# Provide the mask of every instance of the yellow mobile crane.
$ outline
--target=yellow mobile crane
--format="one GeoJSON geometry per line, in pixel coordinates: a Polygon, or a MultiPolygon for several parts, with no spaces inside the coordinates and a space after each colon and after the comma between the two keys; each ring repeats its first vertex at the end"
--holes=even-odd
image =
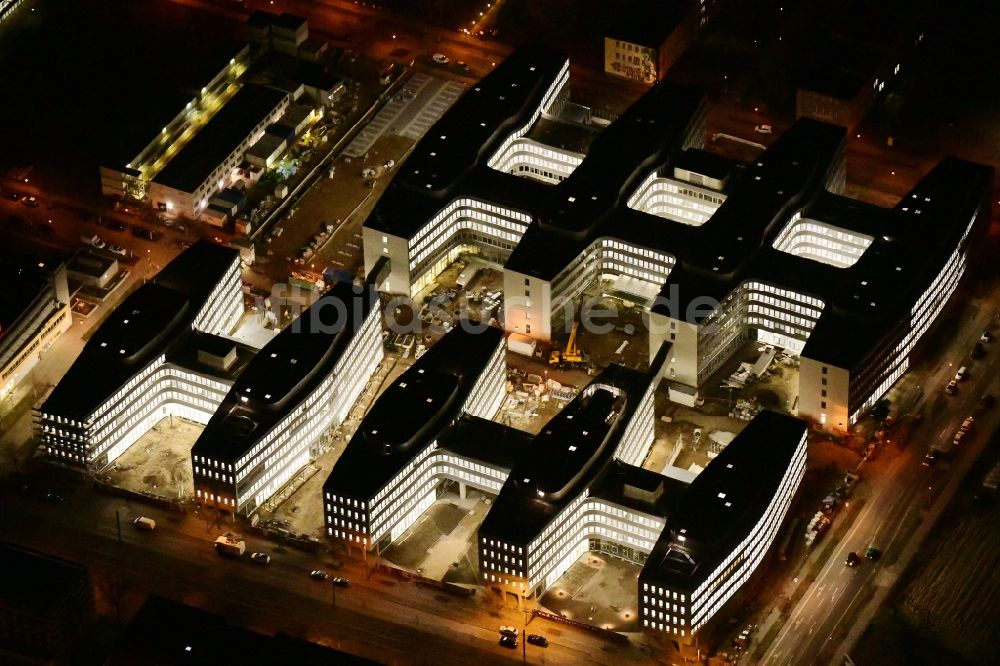
{"type": "Polygon", "coordinates": [[[553,366],[564,367],[575,367],[589,364],[589,357],[583,350],[576,345],[576,341],[579,324],[579,320],[574,319],[570,335],[564,350],[552,350],[549,359],[549,364],[553,366]]]}

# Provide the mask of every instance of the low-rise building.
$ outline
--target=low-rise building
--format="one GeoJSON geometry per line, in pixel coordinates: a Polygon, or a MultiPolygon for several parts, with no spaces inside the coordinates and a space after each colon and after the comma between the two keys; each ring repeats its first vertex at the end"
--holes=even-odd
{"type": "Polygon", "coordinates": [[[42,355],[72,324],[71,307],[66,265],[60,258],[31,256],[8,250],[0,251],[0,281],[5,285],[0,294],[0,399],[9,395],[20,381],[30,372],[42,355]]]}

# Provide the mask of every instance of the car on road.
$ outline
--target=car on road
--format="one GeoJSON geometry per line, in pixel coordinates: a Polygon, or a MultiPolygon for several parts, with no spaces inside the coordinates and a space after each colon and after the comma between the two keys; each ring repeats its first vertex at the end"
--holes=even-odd
{"type": "Polygon", "coordinates": [[[541,647],[548,647],[548,640],[544,636],[536,634],[531,634],[526,637],[527,643],[541,647]]]}
{"type": "Polygon", "coordinates": [[[81,240],[95,248],[100,249],[104,249],[106,246],[106,242],[97,235],[95,234],[93,235],[85,235],[81,237],[81,240]]]}
{"type": "Polygon", "coordinates": [[[250,555],[251,561],[258,564],[265,565],[269,563],[271,559],[269,555],[265,553],[261,552],[255,552],[250,555]]]}
{"type": "Polygon", "coordinates": [[[519,632],[517,628],[510,626],[499,626],[499,633],[504,636],[517,637],[519,632]]]}
{"type": "Polygon", "coordinates": [[[969,431],[973,430],[974,426],[975,420],[973,416],[968,416],[963,422],[960,427],[960,431],[969,431]]]}
{"type": "Polygon", "coordinates": [[[516,638],[511,636],[503,635],[499,641],[499,645],[506,648],[513,649],[518,646],[518,642],[516,638]]]}
{"type": "Polygon", "coordinates": [[[110,220],[105,222],[105,226],[112,231],[121,232],[126,230],[126,226],[122,223],[114,220],[110,220]]]}
{"type": "Polygon", "coordinates": [[[320,570],[312,570],[309,575],[312,579],[319,581],[326,581],[330,575],[326,571],[320,570]]]}
{"type": "Polygon", "coordinates": [[[348,587],[350,583],[348,579],[340,577],[335,577],[331,579],[331,584],[341,587],[348,587]]]}
{"type": "Polygon", "coordinates": [[[106,249],[113,254],[121,256],[127,256],[127,251],[123,247],[116,245],[111,245],[106,249]]]}
{"type": "Polygon", "coordinates": [[[144,516],[140,516],[133,520],[133,526],[138,529],[149,531],[154,530],[156,526],[156,522],[152,519],[144,516]]]}
{"type": "Polygon", "coordinates": [[[848,555],[845,561],[846,566],[851,567],[855,567],[859,564],[861,560],[857,553],[852,551],[848,555]]]}
{"type": "Polygon", "coordinates": [[[953,439],[953,445],[959,445],[965,437],[968,431],[959,429],[956,433],[953,439]]]}
{"type": "Polygon", "coordinates": [[[945,393],[949,395],[954,395],[957,393],[958,383],[957,381],[953,379],[947,385],[945,389],[945,393]]]}
{"type": "Polygon", "coordinates": [[[939,455],[938,451],[935,449],[930,449],[925,455],[922,461],[922,466],[927,467],[933,467],[937,462],[939,455]]]}
{"type": "Polygon", "coordinates": [[[982,342],[988,343],[992,341],[992,335],[989,330],[984,330],[981,335],[980,340],[982,342]]]}
{"type": "Polygon", "coordinates": [[[17,201],[22,197],[19,193],[11,191],[4,194],[5,198],[12,201],[17,201]]]}
{"type": "Polygon", "coordinates": [[[38,207],[38,202],[35,196],[25,196],[22,200],[22,204],[28,207],[33,208],[38,207]]]}
{"type": "Polygon", "coordinates": [[[760,125],[756,125],[754,129],[755,133],[770,135],[773,133],[773,129],[771,125],[767,124],[762,124],[760,125]]]}
{"type": "Polygon", "coordinates": [[[470,69],[468,65],[465,61],[457,61],[457,63],[456,63],[462,70],[467,71],[470,69]]]}
{"type": "Polygon", "coordinates": [[[436,63],[444,65],[448,64],[451,60],[443,54],[439,53],[434,53],[431,59],[436,63]]]}
{"type": "Polygon", "coordinates": [[[872,561],[876,561],[880,559],[882,553],[879,549],[873,546],[869,546],[866,551],[865,556],[868,559],[872,561]]]}

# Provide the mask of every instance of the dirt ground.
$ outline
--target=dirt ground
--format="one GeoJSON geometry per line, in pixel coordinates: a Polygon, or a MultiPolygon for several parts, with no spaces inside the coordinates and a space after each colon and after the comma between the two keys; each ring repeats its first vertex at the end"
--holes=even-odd
{"type": "Polygon", "coordinates": [[[192,472],[190,451],[204,427],[194,422],[178,417],[169,417],[163,419],[141,437],[123,454],[119,457],[106,474],[109,482],[116,486],[139,492],[147,493],[168,499],[193,498],[192,472]]]}
{"type": "Polygon", "coordinates": [[[343,424],[333,432],[328,448],[258,511],[261,520],[283,520],[289,522],[288,529],[293,532],[323,537],[324,514],[322,496],[322,487],[330,471],[339,459],[358,426],[363,416],[382,392],[412,364],[412,360],[402,360],[394,355],[388,355],[379,366],[343,424]]]}
{"type": "Polygon", "coordinates": [[[540,597],[539,604],[553,612],[572,619],[619,632],[633,632],[639,630],[637,588],[635,581],[642,567],[599,552],[587,552],[540,597]]]}

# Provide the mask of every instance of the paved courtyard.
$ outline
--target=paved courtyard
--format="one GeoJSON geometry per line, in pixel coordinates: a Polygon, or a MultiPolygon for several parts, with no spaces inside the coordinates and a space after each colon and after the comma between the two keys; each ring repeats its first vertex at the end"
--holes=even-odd
{"type": "Polygon", "coordinates": [[[426,578],[464,585],[478,585],[478,555],[476,545],[476,534],[492,503],[492,497],[470,488],[464,500],[451,490],[458,490],[453,487],[443,495],[398,539],[382,553],[382,558],[401,568],[415,572],[426,578]]]}
{"type": "Polygon", "coordinates": [[[637,580],[641,566],[598,552],[588,552],[581,556],[539,599],[539,605],[550,611],[571,619],[619,632],[633,632],[639,630],[638,613],[637,580]]]}

